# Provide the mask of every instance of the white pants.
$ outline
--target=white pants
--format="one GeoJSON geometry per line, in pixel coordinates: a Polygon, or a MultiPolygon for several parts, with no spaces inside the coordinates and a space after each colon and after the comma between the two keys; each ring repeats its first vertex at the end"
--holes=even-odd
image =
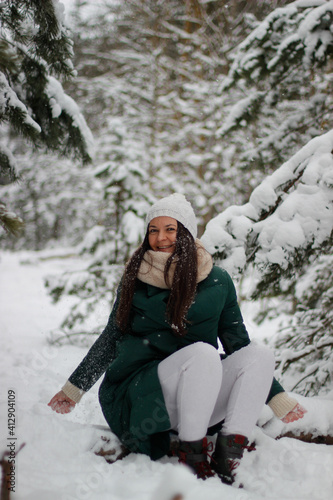
{"type": "Polygon", "coordinates": [[[199,440],[205,436],[209,427],[224,420],[222,434],[239,434],[249,437],[251,432],[255,425],[268,395],[272,383],[274,368],[274,356],[268,348],[251,343],[247,346],[235,352],[222,361],[216,349],[207,343],[198,342],[185,347],[171,355],[160,363],[158,367],[158,374],[171,424],[171,428],[177,431],[181,440],[188,441],[199,440]]]}

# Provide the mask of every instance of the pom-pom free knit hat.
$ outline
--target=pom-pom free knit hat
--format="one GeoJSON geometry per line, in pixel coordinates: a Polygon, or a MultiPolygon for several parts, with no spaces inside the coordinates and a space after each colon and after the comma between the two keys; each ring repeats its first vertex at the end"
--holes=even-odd
{"type": "Polygon", "coordinates": [[[186,199],[184,195],[179,193],[175,193],[159,200],[151,206],[146,217],[146,225],[148,225],[152,219],[161,216],[167,216],[175,219],[184,225],[195,239],[197,235],[197,224],[196,217],[191,204],[186,199]]]}

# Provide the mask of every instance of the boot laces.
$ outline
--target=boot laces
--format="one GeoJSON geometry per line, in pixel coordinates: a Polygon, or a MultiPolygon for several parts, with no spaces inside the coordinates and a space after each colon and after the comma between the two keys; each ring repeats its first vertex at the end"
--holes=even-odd
{"type": "Polygon", "coordinates": [[[231,474],[232,473],[237,469],[240,464],[240,460],[238,459],[227,459],[230,470],[231,474]]]}
{"type": "Polygon", "coordinates": [[[206,460],[201,461],[194,464],[194,467],[196,471],[198,478],[204,479],[215,476],[215,474],[210,465],[207,459],[209,457],[211,460],[211,451],[212,453],[214,447],[212,442],[207,443],[207,438],[205,437],[203,441],[203,451],[202,453],[206,456],[206,460]]]}
{"type": "Polygon", "coordinates": [[[196,462],[194,465],[195,470],[198,478],[203,479],[204,479],[215,476],[215,474],[211,468],[208,462],[209,461],[203,461],[199,462],[196,462]]]}

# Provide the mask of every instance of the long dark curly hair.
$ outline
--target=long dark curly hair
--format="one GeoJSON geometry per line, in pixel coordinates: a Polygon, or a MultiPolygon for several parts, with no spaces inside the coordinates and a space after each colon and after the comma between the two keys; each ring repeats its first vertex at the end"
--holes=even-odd
{"type": "MultiPolygon", "coordinates": [[[[170,289],[170,293],[166,310],[166,318],[172,329],[175,334],[181,336],[186,335],[186,315],[193,301],[196,291],[198,270],[197,253],[197,248],[192,234],[178,221],[176,242],[174,251],[167,260],[164,272],[164,278],[167,285],[170,289]],[[168,273],[171,265],[174,261],[176,262],[173,281],[169,283],[168,273]]],[[[148,228],[142,244],[134,253],[126,266],[122,282],[119,305],[117,311],[117,323],[122,332],[126,332],[129,326],[132,303],[138,271],[146,251],[151,249],[148,237],[148,228]]]]}

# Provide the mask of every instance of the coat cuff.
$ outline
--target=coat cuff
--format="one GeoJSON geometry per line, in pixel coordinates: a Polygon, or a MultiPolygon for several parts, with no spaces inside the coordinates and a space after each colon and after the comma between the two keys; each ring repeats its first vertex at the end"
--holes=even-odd
{"type": "Polygon", "coordinates": [[[285,417],[289,412],[293,410],[298,403],[298,401],[292,398],[290,398],[286,392],[280,392],[273,397],[268,403],[268,405],[273,411],[276,416],[281,419],[285,417]]]}
{"type": "Polygon", "coordinates": [[[62,391],[71,399],[76,403],[79,403],[85,392],[74,385],[69,381],[68,380],[62,388],[62,391]]]}

